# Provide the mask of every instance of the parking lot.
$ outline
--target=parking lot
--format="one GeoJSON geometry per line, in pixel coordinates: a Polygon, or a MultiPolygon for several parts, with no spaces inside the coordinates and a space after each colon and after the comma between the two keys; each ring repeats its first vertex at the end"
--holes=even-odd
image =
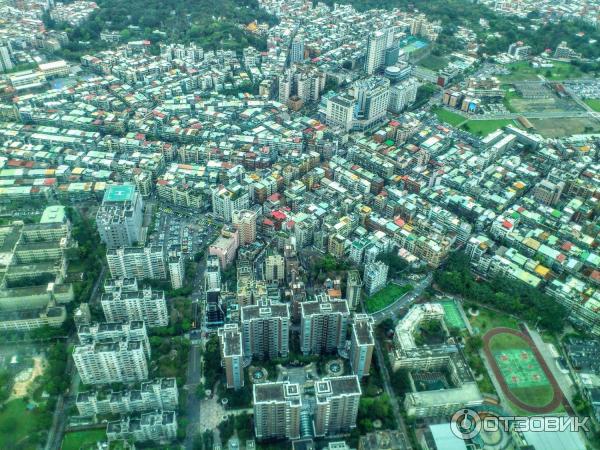
{"type": "Polygon", "coordinates": [[[197,253],[203,251],[214,238],[221,228],[221,223],[217,220],[207,214],[190,215],[176,212],[171,208],[167,206],[159,206],[154,217],[155,223],[154,230],[149,237],[149,241],[155,245],[171,247],[177,245],[181,245],[182,252],[191,257],[197,253]]]}
{"type": "Polygon", "coordinates": [[[579,97],[583,98],[600,99],[600,80],[580,80],[582,81],[571,82],[565,83],[565,87],[569,89],[571,92],[579,97]]]}

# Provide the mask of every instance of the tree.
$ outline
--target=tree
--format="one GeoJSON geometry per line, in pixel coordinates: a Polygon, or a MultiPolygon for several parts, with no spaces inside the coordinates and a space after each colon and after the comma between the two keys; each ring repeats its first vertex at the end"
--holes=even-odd
{"type": "Polygon", "coordinates": [[[465,349],[466,353],[476,353],[480,351],[482,349],[483,345],[483,341],[482,337],[478,335],[474,335],[469,338],[466,343],[465,349]]]}
{"type": "Polygon", "coordinates": [[[408,268],[408,263],[404,259],[399,256],[395,250],[378,255],[377,260],[385,263],[389,267],[390,275],[391,277],[395,277],[401,272],[408,268]]]}
{"type": "Polygon", "coordinates": [[[567,317],[564,307],[546,294],[537,289],[518,281],[502,277],[496,277],[490,281],[476,280],[471,273],[468,258],[462,251],[451,254],[445,265],[445,269],[438,270],[434,274],[435,284],[442,290],[449,293],[459,295],[468,300],[488,305],[511,314],[515,314],[530,322],[539,321],[540,326],[552,332],[560,332],[565,323],[557,318],[567,317]]]}
{"type": "Polygon", "coordinates": [[[221,440],[226,443],[233,436],[235,428],[235,420],[233,415],[230,415],[218,425],[219,432],[221,440]]]}

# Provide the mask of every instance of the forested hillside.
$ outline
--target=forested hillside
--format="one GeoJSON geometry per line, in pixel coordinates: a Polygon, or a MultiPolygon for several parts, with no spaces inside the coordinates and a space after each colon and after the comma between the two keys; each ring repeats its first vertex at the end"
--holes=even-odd
{"type": "Polygon", "coordinates": [[[89,20],[76,28],[63,23],[56,23],[47,17],[45,22],[50,28],[65,29],[72,43],[66,47],[65,57],[75,56],[83,51],[102,48],[104,46],[99,40],[100,32],[104,30],[115,30],[120,32],[124,41],[135,39],[148,39],[154,42],[161,40],[185,43],[194,42],[206,49],[242,49],[250,44],[263,49],[266,44],[265,40],[240,28],[240,24],[245,25],[255,20],[262,22],[275,23],[277,19],[259,8],[257,0],[95,0],[100,8],[90,16],[89,20]],[[166,37],[152,32],[156,30],[166,33],[166,37]]]}
{"type": "Polygon", "coordinates": [[[528,18],[524,19],[512,16],[503,16],[496,13],[487,7],[467,0],[325,0],[328,4],[339,3],[351,3],[359,10],[378,8],[390,9],[394,7],[404,9],[414,8],[424,13],[432,20],[440,20],[444,27],[444,31],[440,37],[440,43],[452,49],[456,27],[462,25],[476,32],[480,38],[484,39],[485,45],[480,51],[490,54],[506,51],[509,45],[518,40],[522,40],[532,47],[534,53],[538,53],[547,48],[555,49],[561,41],[566,41],[570,47],[588,58],[600,58],[600,44],[589,44],[590,39],[594,39],[600,42],[600,31],[586,24],[571,22],[547,23],[532,13],[528,18]],[[480,18],[485,18],[489,22],[490,28],[484,28],[480,23],[480,18]],[[496,32],[501,34],[500,38],[492,35],[496,32]],[[583,36],[578,36],[579,32],[584,32],[583,36]]]}

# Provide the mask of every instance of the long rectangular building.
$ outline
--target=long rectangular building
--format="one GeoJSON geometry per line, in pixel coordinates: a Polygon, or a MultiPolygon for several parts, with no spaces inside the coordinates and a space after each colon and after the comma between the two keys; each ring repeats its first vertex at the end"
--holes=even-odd
{"type": "Polygon", "coordinates": [[[128,390],[124,391],[110,391],[103,393],[98,391],[84,392],[79,392],[77,396],[76,403],[77,408],[81,416],[90,416],[108,414],[122,414],[134,412],[139,412],[151,410],[173,410],[177,408],[178,404],[178,392],[176,378],[163,378],[142,383],[139,389],[128,390]]]}
{"type": "Polygon", "coordinates": [[[357,314],[352,325],[350,353],[349,358],[353,373],[360,378],[369,375],[370,367],[375,344],[373,332],[373,320],[368,314],[357,314]]]}
{"type": "Polygon", "coordinates": [[[120,287],[107,292],[103,293],[101,297],[101,305],[107,321],[111,322],[144,321],[148,327],[160,327],[168,325],[169,319],[167,306],[164,291],[160,291],[152,290],[151,286],[139,290],[136,283],[134,289],[120,287]]]}

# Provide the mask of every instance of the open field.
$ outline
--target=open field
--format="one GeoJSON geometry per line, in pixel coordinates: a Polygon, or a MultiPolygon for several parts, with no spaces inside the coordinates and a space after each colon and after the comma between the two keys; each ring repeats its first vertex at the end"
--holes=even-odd
{"type": "Polygon", "coordinates": [[[400,297],[413,289],[412,285],[406,285],[402,286],[391,283],[384,288],[370,297],[366,298],[365,303],[366,308],[369,313],[377,312],[391,304],[400,297]]]}
{"type": "Polygon", "coordinates": [[[534,68],[526,61],[520,61],[508,65],[507,68],[511,70],[511,74],[507,75],[500,75],[499,79],[505,82],[509,82],[531,80],[535,80],[539,79],[538,75],[541,75],[548,80],[561,80],[579,78],[583,76],[583,74],[578,67],[565,62],[559,62],[553,61],[554,67],[550,68],[534,68]]]}
{"type": "Polygon", "coordinates": [[[584,102],[594,110],[600,112],[600,99],[585,99],[584,102]]]}
{"type": "Polygon", "coordinates": [[[418,65],[434,71],[442,69],[448,65],[448,61],[446,58],[432,55],[431,54],[419,60],[418,65]]]}
{"type": "Polygon", "coordinates": [[[37,437],[36,430],[45,427],[40,427],[39,421],[46,419],[50,419],[46,413],[35,409],[30,412],[27,408],[27,404],[21,399],[16,399],[7,402],[0,412],[0,448],[23,449],[33,449],[37,448],[37,443],[32,441],[37,437]],[[11,443],[11,447],[4,447],[3,444],[11,443]]]}
{"type": "Polygon", "coordinates": [[[509,100],[510,108],[516,112],[521,112],[525,113],[530,112],[552,112],[575,111],[583,111],[583,109],[570,98],[558,98],[555,94],[550,94],[549,98],[531,99],[513,97],[509,100]]]}
{"type": "Polygon", "coordinates": [[[435,109],[434,112],[440,121],[444,122],[452,126],[456,126],[462,123],[467,119],[463,116],[459,114],[440,107],[435,109]]]}
{"type": "Polygon", "coordinates": [[[530,119],[530,121],[534,126],[536,132],[547,138],[552,138],[568,136],[578,134],[600,133],[600,125],[597,121],[584,117],[579,118],[542,119],[530,119]]]}
{"type": "Polygon", "coordinates": [[[482,335],[493,328],[502,327],[518,329],[518,323],[516,319],[498,312],[483,308],[478,308],[479,315],[475,317],[469,315],[467,310],[469,309],[465,306],[465,311],[467,312],[467,316],[475,332],[478,332],[482,335]]]}
{"type": "Polygon", "coordinates": [[[518,409],[532,414],[544,414],[552,412],[562,405],[562,393],[558,385],[535,346],[526,335],[519,331],[508,328],[494,328],[484,335],[484,351],[495,376],[508,400],[518,409]]]}
{"type": "Polygon", "coordinates": [[[65,434],[62,445],[61,450],[79,450],[82,446],[92,445],[99,441],[106,441],[106,433],[104,429],[99,429],[97,430],[93,430],[72,432],[65,434]]]}
{"type": "Polygon", "coordinates": [[[515,121],[511,119],[492,119],[488,120],[470,120],[465,124],[461,127],[466,131],[468,131],[474,134],[484,136],[500,128],[504,127],[508,125],[516,125],[515,121]]]}

